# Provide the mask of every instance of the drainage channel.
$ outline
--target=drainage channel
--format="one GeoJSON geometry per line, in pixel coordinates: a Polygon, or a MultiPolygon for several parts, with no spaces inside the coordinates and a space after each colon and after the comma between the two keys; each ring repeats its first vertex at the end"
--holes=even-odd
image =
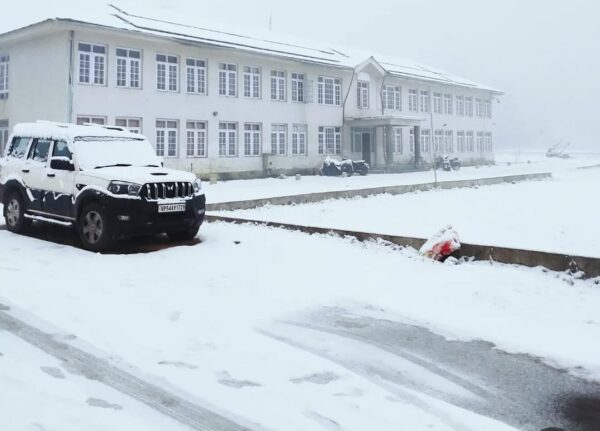
{"type": "MultiPolygon", "coordinates": [[[[600,258],[596,258],[538,251],[476,244],[463,243],[456,257],[465,257],[508,264],[520,265],[530,267],[543,267],[557,272],[569,271],[573,273],[581,271],[585,278],[591,278],[600,277],[600,258]]],[[[401,236],[312,226],[248,219],[217,215],[206,215],[206,222],[224,222],[238,224],[252,224],[303,232],[309,234],[323,234],[336,235],[342,237],[353,237],[362,242],[382,240],[400,246],[406,246],[418,249],[425,243],[426,239],[422,238],[401,236]]]]}

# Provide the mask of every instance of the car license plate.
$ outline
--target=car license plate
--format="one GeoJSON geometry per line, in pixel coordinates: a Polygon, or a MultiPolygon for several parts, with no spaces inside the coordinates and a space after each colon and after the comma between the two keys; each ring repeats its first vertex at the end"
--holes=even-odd
{"type": "Polygon", "coordinates": [[[163,204],[158,206],[158,212],[161,213],[169,213],[184,212],[186,208],[186,204],[163,204]]]}

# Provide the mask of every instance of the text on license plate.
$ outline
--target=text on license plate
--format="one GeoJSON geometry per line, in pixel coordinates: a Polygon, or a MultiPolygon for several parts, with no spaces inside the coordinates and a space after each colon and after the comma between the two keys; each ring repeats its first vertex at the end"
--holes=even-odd
{"type": "Polygon", "coordinates": [[[162,204],[158,206],[158,212],[161,213],[167,213],[184,212],[186,208],[186,204],[162,204]]]}

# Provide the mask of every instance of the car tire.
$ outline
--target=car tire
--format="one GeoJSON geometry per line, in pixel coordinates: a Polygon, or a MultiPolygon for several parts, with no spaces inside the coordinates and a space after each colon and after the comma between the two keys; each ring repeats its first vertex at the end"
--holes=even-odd
{"type": "Polygon", "coordinates": [[[81,244],[84,249],[95,252],[100,252],[108,250],[112,246],[114,242],[111,231],[105,208],[101,205],[97,203],[91,203],[84,206],[79,218],[77,228],[78,233],[81,244]]]}
{"type": "Polygon", "coordinates": [[[195,238],[198,233],[200,228],[200,224],[196,224],[188,229],[181,231],[173,231],[167,232],[167,236],[174,241],[189,241],[195,238]]]}
{"type": "Polygon", "coordinates": [[[25,217],[26,208],[20,193],[18,192],[12,192],[7,198],[4,203],[4,216],[6,221],[7,229],[14,233],[22,233],[31,226],[31,220],[26,218],[25,217]]]}

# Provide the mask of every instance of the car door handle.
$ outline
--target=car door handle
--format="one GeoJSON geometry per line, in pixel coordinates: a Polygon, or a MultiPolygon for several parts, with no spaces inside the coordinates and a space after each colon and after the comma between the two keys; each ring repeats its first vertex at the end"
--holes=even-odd
{"type": "Polygon", "coordinates": [[[28,169],[22,169],[22,172],[24,173],[28,173],[31,171],[28,169]]]}
{"type": "Polygon", "coordinates": [[[47,176],[53,178],[57,175],[54,173],[47,173],[47,176]]]}

